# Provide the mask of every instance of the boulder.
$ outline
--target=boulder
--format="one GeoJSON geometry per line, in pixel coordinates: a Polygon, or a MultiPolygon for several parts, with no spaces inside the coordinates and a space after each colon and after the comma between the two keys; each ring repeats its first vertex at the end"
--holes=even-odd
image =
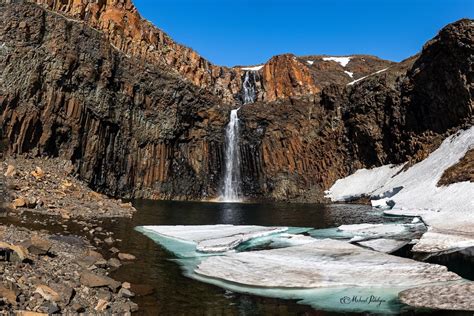
{"type": "Polygon", "coordinates": [[[42,285],[38,285],[35,291],[35,293],[37,293],[41,295],[44,299],[50,301],[58,302],[62,299],[61,298],[60,294],[47,285],[41,284],[42,285]]]}
{"type": "Polygon", "coordinates": [[[88,271],[84,271],[81,273],[80,280],[81,284],[88,287],[92,288],[101,287],[107,287],[111,289],[111,290],[115,292],[120,288],[121,284],[120,282],[116,281],[109,277],[100,275],[88,271]]]}

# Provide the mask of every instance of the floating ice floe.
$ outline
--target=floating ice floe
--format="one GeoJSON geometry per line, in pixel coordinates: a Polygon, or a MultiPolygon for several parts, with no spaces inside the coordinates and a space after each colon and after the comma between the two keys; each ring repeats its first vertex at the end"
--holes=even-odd
{"type": "Polygon", "coordinates": [[[375,251],[387,253],[392,253],[402,248],[411,242],[408,240],[400,240],[392,239],[380,238],[378,239],[373,239],[365,241],[357,242],[357,244],[364,247],[369,248],[375,251]]]}
{"type": "Polygon", "coordinates": [[[441,282],[461,280],[459,276],[449,271],[443,266],[425,263],[372,251],[341,241],[326,239],[299,246],[277,249],[249,252],[231,253],[221,256],[208,257],[199,264],[195,271],[200,275],[246,285],[260,287],[291,288],[314,288],[340,286],[366,287],[403,286],[411,287],[436,282],[441,282]]]}
{"type": "MultiPolygon", "coordinates": [[[[413,286],[448,281],[459,282],[460,277],[443,267],[388,255],[369,250],[341,241],[327,239],[319,240],[299,234],[310,230],[306,228],[289,227],[285,232],[269,233],[285,227],[270,227],[219,225],[203,226],[142,226],[137,229],[162,245],[178,257],[175,261],[180,264],[186,276],[233,291],[263,296],[287,299],[295,299],[319,309],[347,312],[356,312],[399,313],[401,306],[396,298],[399,292],[413,286]],[[198,243],[205,240],[228,238],[235,236],[240,240],[244,240],[239,236],[254,233],[255,238],[245,241],[231,251],[217,253],[213,252],[205,253],[196,250],[198,243]],[[254,251],[260,245],[269,246],[270,250],[254,251]]],[[[368,230],[379,228],[379,225],[345,226],[350,231],[357,231],[361,228],[368,230]]]]}
{"type": "Polygon", "coordinates": [[[333,61],[339,63],[342,67],[346,67],[348,63],[349,63],[352,58],[353,57],[323,57],[323,60],[326,61],[333,61]]]}
{"type": "Polygon", "coordinates": [[[206,253],[224,252],[232,250],[247,241],[254,239],[288,231],[288,227],[273,227],[251,226],[217,225],[200,225],[198,226],[143,226],[138,229],[141,231],[148,232],[153,234],[157,234],[166,238],[171,238],[188,243],[192,243],[196,245],[196,251],[206,253]]]}

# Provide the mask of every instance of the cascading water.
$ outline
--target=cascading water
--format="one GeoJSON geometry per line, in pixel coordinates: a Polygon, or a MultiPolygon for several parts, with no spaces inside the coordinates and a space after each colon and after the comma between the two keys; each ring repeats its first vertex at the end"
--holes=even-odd
{"type": "Polygon", "coordinates": [[[256,76],[259,74],[255,71],[246,71],[245,74],[243,84],[243,104],[249,104],[255,102],[256,96],[256,89],[255,82],[256,76]]]}
{"type": "MultiPolygon", "coordinates": [[[[225,142],[225,170],[223,188],[220,198],[221,201],[230,202],[239,202],[240,200],[241,177],[240,170],[239,133],[239,126],[238,109],[233,109],[230,114],[230,119],[226,129],[225,142]]],[[[255,80],[258,73],[255,71],[246,71],[244,77],[242,86],[243,94],[243,105],[255,102],[256,98],[256,87],[255,80]]]]}
{"type": "Polygon", "coordinates": [[[240,166],[239,143],[239,126],[238,109],[233,109],[230,114],[230,120],[226,128],[225,168],[224,183],[223,191],[220,200],[228,202],[236,202],[240,201],[239,197],[240,193],[240,185],[241,181],[240,174],[240,166]]]}

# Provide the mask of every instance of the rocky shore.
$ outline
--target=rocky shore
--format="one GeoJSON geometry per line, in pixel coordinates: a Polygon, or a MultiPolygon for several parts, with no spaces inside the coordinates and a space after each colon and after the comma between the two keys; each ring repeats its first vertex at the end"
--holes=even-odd
{"type": "Polygon", "coordinates": [[[12,211],[20,214],[25,211],[34,212],[49,215],[57,215],[65,219],[75,218],[90,219],[117,217],[131,217],[135,211],[131,203],[125,203],[119,200],[109,198],[90,189],[83,183],[71,175],[72,165],[70,161],[53,158],[49,159],[43,158],[10,158],[0,165],[0,173],[5,176],[6,186],[10,195],[12,211]]]}
{"type": "Polygon", "coordinates": [[[9,158],[0,164],[3,216],[6,222],[12,222],[6,219],[15,219],[20,225],[39,224],[39,227],[50,228],[55,225],[63,228],[59,234],[44,229],[32,230],[14,225],[0,224],[0,310],[21,315],[46,314],[74,314],[78,313],[93,314],[101,313],[126,315],[138,310],[138,305],[130,300],[135,296],[130,282],[118,282],[107,275],[121,266],[124,262],[136,260],[133,255],[121,252],[117,248],[120,241],[100,226],[105,218],[131,217],[135,210],[130,204],[101,195],[89,189],[69,174],[69,162],[58,159],[43,159],[9,158]],[[70,233],[71,226],[75,226],[76,232],[79,236],[70,233]],[[31,220],[32,215],[39,216],[40,220],[31,220]]]}

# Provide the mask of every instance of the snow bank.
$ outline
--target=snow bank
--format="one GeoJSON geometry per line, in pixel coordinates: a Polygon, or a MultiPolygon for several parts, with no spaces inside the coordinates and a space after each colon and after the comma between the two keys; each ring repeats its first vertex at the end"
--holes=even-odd
{"type": "Polygon", "coordinates": [[[403,167],[403,165],[396,166],[394,165],[386,165],[381,167],[372,169],[363,169],[357,170],[354,174],[342,179],[336,181],[329,191],[327,191],[326,197],[331,199],[333,201],[345,201],[360,197],[365,195],[370,196],[375,191],[381,188],[386,184],[387,180],[399,172],[403,167]]]}
{"type": "Polygon", "coordinates": [[[324,57],[323,60],[326,61],[334,61],[338,63],[343,67],[347,67],[346,66],[350,61],[353,58],[351,57],[324,57]]]}
{"type": "Polygon", "coordinates": [[[261,70],[264,66],[265,65],[257,65],[259,66],[247,67],[241,68],[242,70],[247,71],[257,71],[261,70]]]}
{"type": "Polygon", "coordinates": [[[309,65],[313,65],[314,63],[314,61],[312,61],[308,60],[307,62],[309,65]]]}
{"type": "Polygon", "coordinates": [[[426,224],[430,226],[432,231],[444,236],[425,234],[415,248],[419,252],[447,251],[459,249],[459,241],[461,237],[463,247],[474,246],[474,183],[468,182],[455,183],[448,186],[436,186],[445,170],[457,163],[474,145],[474,126],[446,139],[437,150],[432,153],[424,160],[403,171],[398,172],[402,166],[397,167],[397,172],[393,172],[392,166],[385,166],[369,170],[363,169],[348,177],[337,181],[327,194],[334,202],[365,194],[374,196],[387,197],[394,203],[394,209],[384,213],[392,215],[421,216],[426,224]],[[403,188],[399,191],[394,191],[395,188],[403,188]]]}

